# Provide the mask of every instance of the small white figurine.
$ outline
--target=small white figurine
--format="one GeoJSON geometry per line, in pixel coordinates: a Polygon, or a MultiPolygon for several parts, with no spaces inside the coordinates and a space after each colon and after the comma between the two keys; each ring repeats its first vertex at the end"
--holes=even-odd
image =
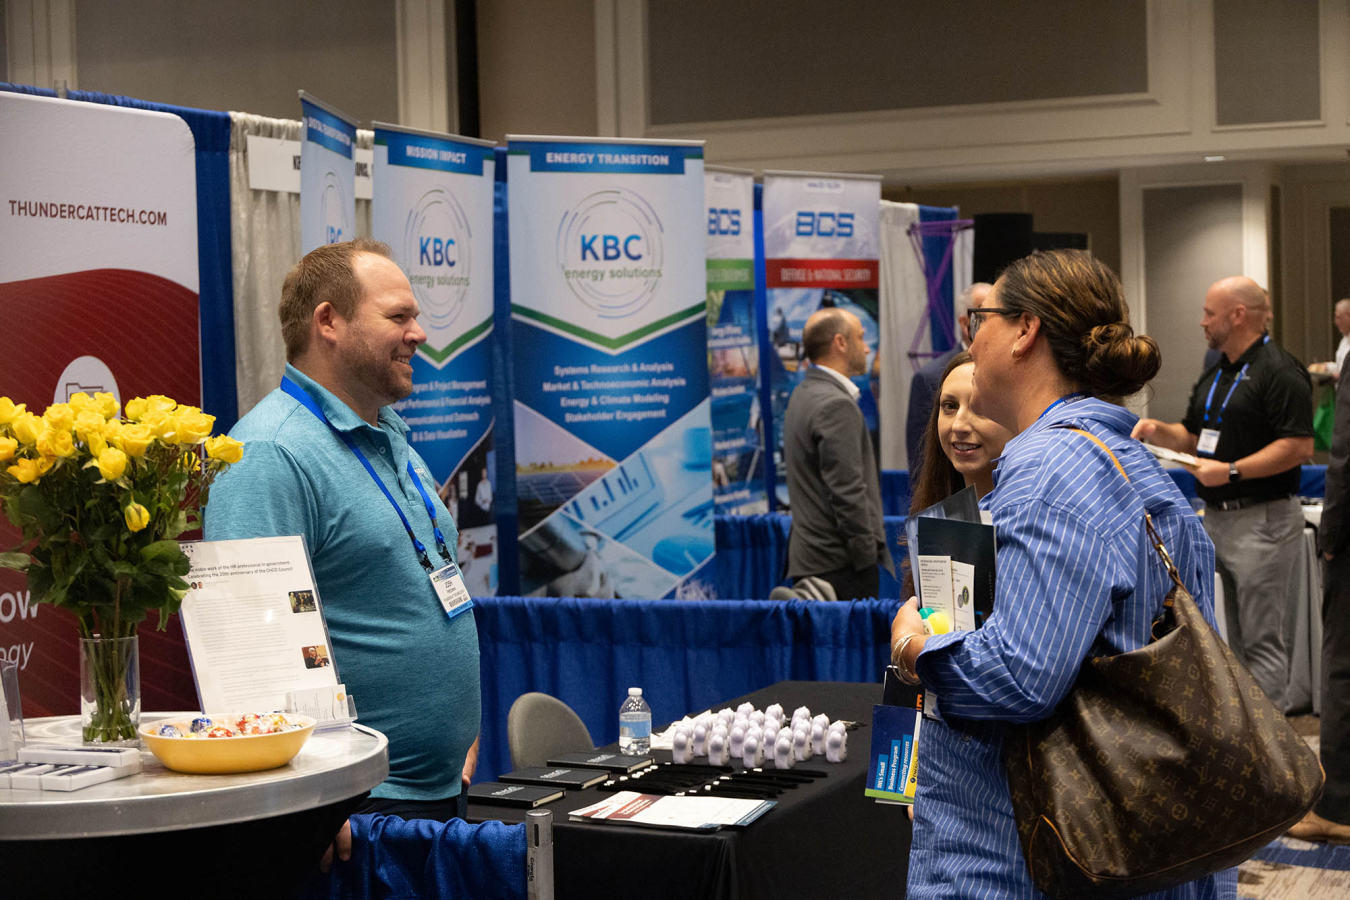
{"type": "Polygon", "coordinates": [[[748,769],[762,767],[764,760],[764,753],[759,743],[759,736],[752,732],[745,737],[742,755],[743,764],[748,769]]]}
{"type": "Polygon", "coordinates": [[[742,755],[746,729],[740,725],[734,725],[730,731],[728,737],[728,748],[732,757],[738,758],[742,755]]]}
{"type": "Polygon", "coordinates": [[[809,732],[805,727],[800,727],[793,732],[792,737],[794,754],[797,761],[807,761],[811,759],[813,754],[809,732]]]}
{"type": "Polygon", "coordinates": [[[725,733],[721,731],[714,731],[708,740],[707,747],[708,760],[711,765],[722,766],[727,764],[729,757],[725,733]]]}
{"type": "Polygon", "coordinates": [[[763,741],[766,747],[776,747],[776,741],[778,737],[783,731],[779,725],[775,722],[767,722],[763,730],[763,741]]]}
{"type": "Polygon", "coordinates": [[[793,711],[792,721],[795,727],[796,720],[803,719],[810,719],[812,715],[808,707],[802,706],[793,711]]]}
{"type": "Polygon", "coordinates": [[[748,718],[749,716],[755,709],[753,704],[748,702],[744,702],[737,707],[736,712],[738,716],[744,716],[748,718]]]}
{"type": "Polygon", "coordinates": [[[779,704],[775,703],[770,705],[764,710],[766,717],[772,717],[776,718],[781,722],[783,718],[783,707],[779,704]]]}
{"type": "Polygon", "coordinates": [[[672,739],[672,750],[674,762],[678,764],[687,764],[692,760],[691,745],[691,738],[687,731],[682,729],[676,731],[672,739]]]}
{"type": "Polygon", "coordinates": [[[700,721],[694,726],[692,751],[694,756],[699,757],[706,755],[706,743],[709,731],[707,723],[700,721]]]}
{"type": "Polygon", "coordinates": [[[748,717],[750,721],[754,724],[762,727],[765,721],[766,715],[761,711],[755,710],[748,717]]]}
{"type": "Polygon", "coordinates": [[[775,767],[779,769],[791,769],[795,764],[795,759],[791,734],[784,730],[780,730],[776,741],[773,745],[774,749],[774,759],[775,767]]]}
{"type": "Polygon", "coordinates": [[[833,763],[841,762],[847,760],[847,733],[841,721],[832,724],[826,736],[825,745],[825,753],[827,761],[833,763]]]}
{"type": "Polygon", "coordinates": [[[813,721],[810,732],[811,736],[811,742],[813,754],[820,754],[824,753],[825,747],[826,729],[817,721],[813,721]]]}

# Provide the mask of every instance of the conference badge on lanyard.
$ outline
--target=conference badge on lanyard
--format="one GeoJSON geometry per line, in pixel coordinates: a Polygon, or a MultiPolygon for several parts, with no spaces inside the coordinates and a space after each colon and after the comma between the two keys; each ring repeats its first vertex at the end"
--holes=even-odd
{"type": "Polygon", "coordinates": [[[431,584],[447,616],[453,619],[464,612],[473,608],[473,604],[457,565],[449,563],[444,566],[429,573],[431,584]]]}
{"type": "Polygon", "coordinates": [[[1202,429],[1197,442],[1197,452],[1205,454],[1212,455],[1216,452],[1220,435],[1220,431],[1215,429],[1207,428],[1202,429]]]}

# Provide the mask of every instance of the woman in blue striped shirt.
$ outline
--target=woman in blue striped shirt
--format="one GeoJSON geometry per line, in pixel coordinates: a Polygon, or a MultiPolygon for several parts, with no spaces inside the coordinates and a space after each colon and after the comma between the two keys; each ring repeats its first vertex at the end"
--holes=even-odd
{"type": "MultiPolygon", "coordinates": [[[[1070,690],[1086,656],[1132,651],[1146,644],[1171,582],[1163,567],[1140,537],[1144,510],[1148,510],[1197,604],[1213,624],[1214,555],[1211,543],[1187,501],[1150,454],[1129,436],[1136,417],[1117,403],[1140,390],[1158,371],[1161,356],[1153,339],[1132,333],[1118,277],[1084,251],[1053,251],[1016,261],[1001,275],[987,304],[971,311],[972,356],[975,362],[973,409],[1013,433],[994,472],[995,488],[983,501],[997,528],[997,592],[994,612],[980,631],[924,637],[915,600],[904,603],[892,626],[892,659],[901,670],[915,675],[937,700],[937,717],[925,722],[907,894],[908,898],[1038,898],[1022,856],[1000,754],[1007,724],[1047,718],[1070,690]],[[1083,429],[1105,442],[1130,475],[1127,483],[1096,444],[1069,428],[1083,429]]],[[[1154,896],[1169,898],[1235,898],[1236,870],[1229,870],[1154,896]]]]}

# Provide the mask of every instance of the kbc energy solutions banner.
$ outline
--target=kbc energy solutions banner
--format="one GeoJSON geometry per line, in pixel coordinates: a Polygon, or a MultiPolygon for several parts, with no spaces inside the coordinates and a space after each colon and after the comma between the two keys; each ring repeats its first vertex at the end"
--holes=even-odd
{"type": "Polygon", "coordinates": [[[302,114],[304,137],[301,147],[301,250],[305,254],[320,246],[350,240],[355,237],[355,169],[353,147],[356,135],[356,121],[301,91],[302,114]]]}
{"type": "Polygon", "coordinates": [[[414,393],[394,407],[410,427],[410,442],[427,463],[459,530],[458,557],[466,584],[473,596],[491,596],[497,587],[497,540],[493,488],[496,471],[493,432],[490,337],[493,319],[493,143],[375,124],[373,237],[388,244],[408,278],[420,308],[419,323],[428,335],[413,359],[414,393]]]}
{"type": "MultiPolygon", "coordinates": [[[[764,172],[763,219],[770,344],[768,379],[772,398],[774,464],[780,474],[785,472],[782,453],[782,423],[791,392],[804,376],[807,366],[801,332],[809,315],[824,307],[847,309],[861,320],[868,349],[865,373],[852,379],[862,391],[859,402],[875,446],[878,440],[879,248],[880,177],[768,171],[764,172]]],[[[779,507],[790,504],[785,477],[778,478],[776,490],[779,507]]]]}
{"type": "MultiPolygon", "coordinates": [[[[0,304],[4,340],[0,360],[0,392],[38,414],[77,393],[111,392],[120,404],[140,395],[165,394],[187,405],[200,405],[196,173],[193,135],[182,118],[164,113],[0,92],[0,304]]],[[[78,627],[68,611],[33,604],[24,575],[0,568],[0,658],[19,663],[22,700],[28,716],[75,713],[79,710],[78,627]]],[[[164,703],[163,685],[189,683],[182,641],[175,622],[166,633],[144,626],[140,638],[143,671],[161,676],[146,682],[146,704],[164,703]]],[[[20,543],[20,533],[0,516],[0,546],[8,550],[20,543]]]]}
{"type": "Polygon", "coordinates": [[[754,187],[753,172],[707,166],[705,175],[708,354],[710,377],[713,442],[712,472],[716,513],[745,515],[768,512],[768,501],[765,484],[765,452],[759,390],[759,350],[755,296],[754,187]]]}
{"type": "Polygon", "coordinates": [[[705,269],[702,144],[691,142],[628,142],[512,136],[508,154],[510,261],[515,372],[514,410],[522,592],[530,595],[647,598],[712,596],[714,540],[705,302],[705,269]]]}

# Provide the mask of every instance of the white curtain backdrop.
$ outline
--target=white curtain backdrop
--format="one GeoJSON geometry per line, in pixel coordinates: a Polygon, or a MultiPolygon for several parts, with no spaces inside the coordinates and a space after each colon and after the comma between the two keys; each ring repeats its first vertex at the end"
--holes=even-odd
{"type": "MultiPolygon", "coordinates": [[[[915,204],[881,201],[880,218],[880,390],[883,407],[880,417],[880,461],[882,469],[908,469],[905,428],[911,382],[915,368],[908,356],[911,343],[927,302],[926,283],[920,263],[914,251],[907,229],[919,221],[919,208],[915,204]]],[[[920,349],[928,350],[930,343],[925,335],[920,349]]]]}
{"type": "MultiPolygon", "coordinates": [[[[277,313],[282,281],[287,271],[300,259],[300,196],[296,192],[252,190],[249,184],[247,136],[251,135],[300,142],[302,134],[300,121],[266,117],[233,111],[230,156],[231,229],[236,347],[236,370],[239,416],[243,416],[281,381],[285,360],[277,313]]],[[[371,200],[356,199],[356,235],[371,235],[371,200]]],[[[356,147],[367,149],[373,147],[373,130],[357,130],[356,147]]]]}

